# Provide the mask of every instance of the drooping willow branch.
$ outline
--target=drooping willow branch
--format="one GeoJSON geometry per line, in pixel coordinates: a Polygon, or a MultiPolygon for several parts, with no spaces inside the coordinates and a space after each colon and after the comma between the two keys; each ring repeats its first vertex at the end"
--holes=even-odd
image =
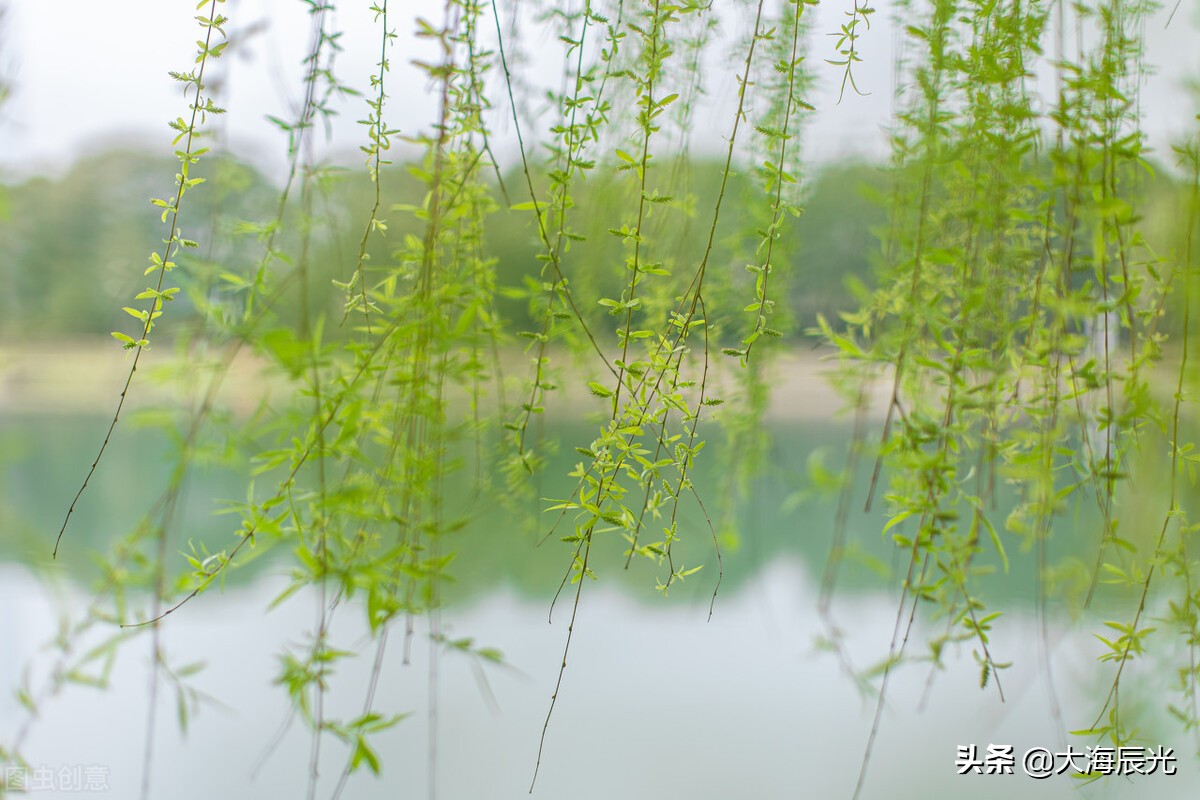
{"type": "MultiPolygon", "coordinates": [[[[593,466],[598,474],[576,500],[567,501],[566,506],[580,509],[584,516],[569,541],[575,544],[572,562],[576,584],[571,616],[555,687],[543,726],[530,792],[535,785],[545,745],[546,736],[563,681],[585,580],[590,576],[589,562],[597,524],[602,521],[623,526],[632,524],[623,511],[605,511],[609,503],[618,503],[625,490],[617,483],[627,460],[635,457],[634,446],[642,427],[658,414],[665,416],[683,402],[676,394],[663,394],[663,381],[677,373],[686,349],[685,342],[695,326],[708,324],[695,318],[701,305],[704,277],[713,248],[745,105],[756,47],[761,39],[764,0],[759,0],[743,70],[738,76],[738,102],[729,139],[720,189],[716,198],[704,253],[664,330],[657,332],[647,360],[640,361],[623,410],[614,403],[611,418],[594,451],[593,466]]],[[[648,52],[657,53],[659,29],[665,27],[672,13],[661,14],[657,3],[652,12],[649,35],[643,30],[648,52]]],[[[643,133],[649,137],[651,122],[665,103],[661,100],[654,102],[648,90],[643,99],[643,133]]],[[[603,396],[617,397],[625,377],[619,374],[616,385],[603,396]]],[[[687,466],[681,468],[679,492],[685,491],[687,466]]],[[[689,465],[696,448],[690,447],[682,458],[689,465]]],[[[672,567],[666,585],[682,575],[672,567]]],[[[652,55],[651,72],[662,67],[652,55]]],[[[667,529],[668,540],[674,535],[667,529]]],[[[618,304],[613,308],[627,310],[618,304]]]]}
{"type": "Polygon", "coordinates": [[[197,246],[195,241],[183,237],[179,224],[184,197],[188,190],[204,182],[205,178],[191,177],[191,169],[208,149],[195,147],[195,140],[208,114],[222,114],[224,110],[215,105],[211,96],[204,95],[204,71],[210,59],[219,58],[227,43],[224,27],[229,19],[217,13],[217,7],[226,0],[210,0],[207,18],[197,18],[206,36],[198,45],[195,69],[187,73],[171,72],[172,78],[192,88],[189,120],[185,122],[181,117],[169,124],[178,133],[172,145],[184,142],[183,148],[175,151],[181,167],[175,178],[176,188],[175,197],[169,200],[153,199],[153,205],[163,208],[162,222],[169,225],[168,235],[161,252],[153,251],[150,256],[151,266],[145,274],[156,273],[157,285],[138,294],[135,299],[151,301],[149,306],[139,310],[127,306],[124,310],[142,323],[142,331],[137,339],[119,332],[111,334],[126,347],[135,351],[133,359],[106,435],[83,481],[70,504],[55,542],[52,557],[56,559],[59,547],[77,503],[87,487],[106,451],[121,414],[143,351],[149,346],[149,336],[166,303],[173,299],[180,289],[176,287],[165,287],[166,274],[177,265],[173,260],[181,248],[197,246]],[[214,31],[222,38],[220,43],[213,43],[214,31]]]}

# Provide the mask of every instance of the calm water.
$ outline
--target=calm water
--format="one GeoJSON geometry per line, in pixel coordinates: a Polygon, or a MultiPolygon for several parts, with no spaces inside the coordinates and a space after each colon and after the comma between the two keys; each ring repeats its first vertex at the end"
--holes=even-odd
{"type": "MultiPolygon", "coordinates": [[[[712,621],[706,621],[714,563],[664,600],[653,591],[652,571],[618,570],[615,556],[586,587],[562,692],[549,731],[535,798],[737,798],[850,797],[875,706],[815,643],[824,630],[816,611],[816,587],[828,545],[832,504],[815,497],[784,513],[784,502],[803,482],[808,452],[844,434],[834,425],[773,430],[772,477],[758,480],[738,505],[742,545],[726,555],[726,576],[712,621]]],[[[441,615],[443,633],[503,650],[504,666],[441,650],[433,672],[427,626],[420,622],[406,666],[402,626],[392,636],[375,707],[385,713],[412,712],[400,726],[374,740],[384,761],[384,777],[355,776],[344,798],[428,797],[432,779],[440,799],[526,797],[566,631],[565,608],[547,625],[548,604],[570,554],[556,541],[535,549],[535,534],[492,525],[466,532],[454,599],[441,615]]],[[[274,681],[283,649],[300,650],[314,623],[316,597],[299,595],[269,613],[263,609],[285,583],[286,564],[266,559],[171,618],[162,637],[172,663],[207,662],[189,684],[220,702],[203,704],[185,739],[177,731],[173,693],[164,687],[159,710],[152,797],[177,799],[304,797],[310,739],[299,723],[289,725],[288,699],[274,681]]],[[[1012,573],[989,584],[989,600],[1012,609],[994,635],[994,655],[1017,664],[1001,675],[1008,702],[1001,703],[993,685],[981,691],[970,647],[952,651],[922,708],[929,668],[915,663],[896,671],[864,798],[1047,797],[1196,797],[1200,782],[1188,742],[1176,725],[1152,722],[1142,731],[1148,744],[1173,746],[1182,758],[1176,777],[1117,780],[1080,790],[1065,776],[1038,781],[1020,774],[957,776],[956,745],[1012,744],[1018,757],[1035,745],[1061,751],[1066,745],[1052,716],[1038,625],[1031,609],[1032,582],[1018,578],[1034,561],[1014,548],[1012,573]]],[[[162,478],[165,446],[146,431],[121,437],[73,526],[65,558],[47,568],[50,542],[103,421],[24,418],[3,423],[3,529],[0,538],[0,684],[15,686],[28,662],[37,687],[52,663],[43,649],[63,612],[86,604],[87,552],[132,525],[162,478]]],[[[101,767],[113,797],[136,797],[141,783],[149,639],[122,650],[106,693],[75,686],[47,704],[32,728],[25,752],[33,765],[46,769],[101,767]]],[[[1056,617],[1049,625],[1049,659],[1066,726],[1085,727],[1102,686],[1093,661],[1098,649],[1085,627],[1056,617]]],[[[861,668],[884,657],[895,619],[895,598],[870,589],[865,571],[849,571],[834,608],[839,621],[849,629],[848,656],[861,668]]],[[[181,537],[220,537],[232,518],[212,518],[210,498],[245,496],[238,476],[214,471],[199,476],[191,488],[181,537]]],[[[331,684],[329,715],[348,717],[360,713],[370,655],[341,665],[331,684]]],[[[333,739],[324,740],[319,797],[329,797],[347,751],[333,739]]],[[[356,652],[367,638],[353,609],[339,611],[333,645],[356,652]]],[[[1129,688],[1159,703],[1174,683],[1170,675],[1146,671],[1129,688]]],[[[8,692],[0,698],[0,740],[9,740],[25,717],[8,692]]],[[[878,532],[879,517],[855,516],[854,526],[878,532]]],[[[695,563],[707,559],[703,536],[696,533],[695,563]]],[[[699,484],[711,494],[720,486],[702,476],[699,484]]],[[[47,791],[34,796],[80,796],[73,792],[47,791]]],[[[547,477],[546,497],[560,489],[547,477]]],[[[565,458],[548,475],[565,473],[565,458]]]]}

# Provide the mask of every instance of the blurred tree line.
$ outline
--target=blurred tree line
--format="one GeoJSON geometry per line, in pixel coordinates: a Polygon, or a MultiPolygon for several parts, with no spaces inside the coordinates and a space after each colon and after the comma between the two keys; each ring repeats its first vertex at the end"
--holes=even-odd
{"type": "MultiPolygon", "coordinates": [[[[0,335],[10,341],[101,334],[129,327],[121,306],[140,286],[148,252],[163,238],[162,224],[147,200],[168,191],[174,160],[132,150],[116,150],[85,157],[59,177],[38,177],[6,186],[5,218],[0,223],[0,273],[8,290],[0,296],[0,335]]],[[[800,338],[821,313],[836,324],[838,313],[859,306],[855,287],[870,286],[885,217],[882,205],[890,181],[884,168],[860,161],[826,164],[799,190],[804,212],[796,222],[789,269],[778,270],[787,294],[776,319],[788,337],[800,338]]],[[[180,278],[187,293],[173,313],[177,326],[185,316],[199,323],[199,310],[220,314],[224,300],[262,259],[263,248],[256,245],[257,221],[272,218],[279,188],[250,165],[225,156],[209,162],[209,169],[219,171],[218,189],[197,193],[195,218],[206,221],[202,229],[184,231],[201,246],[183,254],[180,278]]],[[[286,237],[310,236],[308,273],[314,297],[327,297],[326,315],[334,324],[342,318],[341,293],[330,290],[333,280],[346,280],[353,272],[361,233],[359,220],[368,217],[375,191],[360,173],[326,167],[299,216],[283,227],[286,237]]],[[[588,211],[577,216],[581,240],[573,242],[564,267],[580,297],[619,296],[625,252],[619,239],[600,227],[601,221],[619,218],[619,206],[634,202],[627,181],[599,175],[580,185],[576,203],[588,211]]],[[[493,180],[498,211],[489,218],[489,254],[497,260],[498,309],[516,331],[532,327],[528,297],[539,297],[539,248],[533,214],[506,210],[505,189],[520,186],[516,174],[493,180]]],[[[741,172],[731,179],[732,202],[721,226],[728,238],[718,243],[717,289],[749,298],[751,278],[731,254],[746,251],[757,222],[745,216],[760,205],[760,179],[751,172],[741,172]]],[[[718,162],[697,159],[675,165],[685,174],[677,183],[684,189],[675,202],[682,212],[662,216],[671,229],[657,233],[674,242],[676,263],[696,263],[706,242],[686,197],[711,196],[721,174],[718,162]]],[[[1186,187],[1162,170],[1148,173],[1142,232],[1163,253],[1178,245],[1183,235],[1176,208],[1186,187]]],[[[383,208],[423,203],[421,183],[401,165],[382,173],[383,208]]],[[[385,237],[372,237],[368,264],[388,264],[391,249],[411,233],[412,215],[394,215],[406,221],[389,226],[385,237]]],[[[581,309],[600,331],[607,325],[604,307],[581,309]]],[[[735,313],[724,325],[731,340],[748,321],[735,313]]],[[[298,311],[282,306],[274,310],[285,320],[298,311]]]]}

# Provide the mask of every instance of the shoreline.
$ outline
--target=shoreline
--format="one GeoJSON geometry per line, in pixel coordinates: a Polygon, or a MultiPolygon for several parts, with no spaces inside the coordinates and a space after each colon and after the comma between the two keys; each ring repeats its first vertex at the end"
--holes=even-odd
{"type": "MultiPolygon", "coordinates": [[[[110,415],[119,401],[133,356],[118,344],[99,337],[24,346],[0,343],[0,414],[110,415]]],[[[780,420],[831,419],[845,407],[827,376],[837,364],[827,358],[829,350],[794,349],[770,355],[766,368],[771,388],[766,417],[780,420]]],[[[174,347],[165,345],[143,353],[125,407],[131,409],[178,404],[192,405],[204,389],[203,369],[194,365],[174,347]]],[[[220,393],[219,406],[247,414],[279,392],[292,393],[295,387],[284,378],[279,368],[249,351],[236,355],[220,393]]],[[[598,377],[586,374],[570,355],[561,352],[552,357],[561,364],[558,390],[546,400],[546,414],[558,417],[564,409],[601,408],[602,399],[590,395],[585,383],[598,377]]],[[[500,354],[509,405],[517,405],[527,378],[523,370],[529,356],[519,349],[509,349],[500,354]]],[[[736,394],[737,361],[721,355],[709,374],[708,396],[719,396],[731,404],[736,394]]],[[[210,364],[222,356],[222,351],[212,348],[195,355],[210,364]]],[[[878,413],[887,399],[878,386],[870,413],[878,413]]],[[[713,409],[720,416],[720,405],[713,409]]]]}
{"type": "MultiPolygon", "coordinates": [[[[0,343],[0,415],[111,415],[120,399],[133,355],[114,341],[99,337],[24,346],[0,343]]],[[[826,421],[849,418],[854,413],[833,385],[832,376],[837,367],[836,354],[831,348],[793,347],[766,353],[765,371],[768,395],[765,419],[776,421],[826,421]]],[[[199,343],[186,354],[168,344],[143,353],[124,410],[169,406],[189,408],[197,405],[207,387],[207,365],[215,365],[227,351],[199,343]]],[[[247,349],[235,356],[217,397],[216,405],[244,417],[275,397],[289,397],[296,392],[297,383],[286,378],[280,367],[247,349]]],[[[592,395],[586,385],[592,379],[608,385],[612,376],[562,351],[550,353],[554,381],[560,387],[545,398],[546,417],[606,412],[606,400],[592,395]]],[[[737,360],[720,354],[709,361],[707,397],[724,399],[727,405],[711,407],[707,415],[720,419],[723,409],[738,406],[737,360]]],[[[500,352],[500,369],[505,379],[504,395],[511,412],[524,403],[531,356],[517,347],[500,352]]],[[[891,390],[890,381],[879,378],[867,392],[866,418],[879,419],[885,413],[891,390]]],[[[1170,353],[1146,371],[1160,402],[1170,396],[1162,390],[1175,381],[1170,353]]],[[[497,394],[493,382],[487,384],[487,395],[494,404],[497,394]]],[[[703,366],[694,362],[690,375],[698,377],[703,366]]],[[[465,402],[451,397],[451,405],[465,402]]]]}

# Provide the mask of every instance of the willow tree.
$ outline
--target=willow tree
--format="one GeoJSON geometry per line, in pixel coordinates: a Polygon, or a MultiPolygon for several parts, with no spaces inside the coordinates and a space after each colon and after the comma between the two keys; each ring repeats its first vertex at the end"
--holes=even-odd
{"type": "Polygon", "coordinates": [[[1195,456],[1185,423],[1190,299],[1195,274],[1196,137],[1175,150],[1191,196],[1180,208],[1182,237],[1151,246],[1137,224],[1149,166],[1137,101],[1145,70],[1142,32],[1152,5],[1136,3],[1061,4],[936,2],[926,7],[905,6],[909,27],[892,154],[896,177],[879,287],[841,332],[825,326],[851,370],[890,385],[866,506],[880,494],[879,477],[886,466],[889,531],[908,559],[887,665],[899,661],[920,603],[928,600],[946,620],[945,632],[928,643],[935,663],[950,640],[972,640],[983,686],[991,679],[1002,699],[1001,664],[989,646],[989,632],[1002,622],[975,587],[980,552],[995,551],[1007,569],[1006,549],[1017,543],[1038,551],[1037,601],[1045,635],[1045,605],[1054,580],[1082,579],[1084,606],[1091,603],[1099,583],[1112,584],[1128,613],[1105,623],[1101,661],[1111,669],[1111,687],[1090,722],[1071,725],[1083,736],[1109,738],[1114,746],[1130,745],[1133,720],[1122,716],[1121,687],[1134,662],[1157,644],[1177,660],[1178,692],[1170,707],[1189,730],[1196,726],[1196,601],[1188,543],[1193,526],[1179,485],[1195,456]],[[1055,519],[1092,506],[1097,527],[1090,548],[1066,565],[1049,565],[1045,555],[1055,519]],[[1054,68],[1053,102],[1037,102],[1028,83],[1042,61],[1054,68]],[[997,516],[998,483],[1016,494],[1016,505],[997,516]],[[1151,500],[1147,484],[1160,481],[1169,489],[1151,500]],[[1165,335],[1168,312],[1174,317],[1176,336],[1165,335]],[[1063,41],[1072,27],[1077,33],[1073,49],[1063,41]]]}
{"type": "MultiPolygon", "coordinates": [[[[770,387],[769,357],[788,317],[776,300],[830,265],[799,262],[794,232],[806,169],[800,141],[817,63],[830,62],[849,102],[873,9],[854,3],[833,43],[810,44],[810,3],[789,0],[505,2],[446,0],[437,20],[398,18],[386,0],[339,14],[371,13],[378,28],[378,69],[362,83],[340,76],[333,3],[304,0],[311,22],[302,104],[294,120],[280,121],[290,166],[273,216],[224,233],[191,215],[193,192],[220,192],[204,142],[223,114],[210,77],[230,38],[223,0],[204,0],[195,61],[172,75],[189,94],[172,145],[180,163],[171,193],[153,200],[166,231],[128,311],[134,328],[112,334],[130,353],[128,377],[99,452],[66,513],[57,547],[71,547],[70,519],[118,426],[144,352],[171,326],[172,303],[186,295],[203,314],[211,359],[189,366],[193,402],[175,410],[177,456],[167,492],[107,558],[105,591],[71,635],[110,629],[110,644],[87,654],[97,664],[140,634],[149,640],[154,664],[144,794],[148,793],[157,687],[180,678],[161,650],[159,632],[238,564],[269,550],[291,553],[294,580],[278,602],[313,596],[319,611],[306,648],[284,654],[280,680],[312,734],[311,796],[316,796],[319,753],[332,737],[347,753],[335,798],[353,771],[383,767],[371,737],[402,719],[373,701],[383,655],[423,634],[449,646],[438,616],[457,531],[470,520],[447,493],[472,467],[461,448],[502,425],[500,456],[475,446],[475,467],[496,465],[503,480],[474,480],[486,508],[527,491],[549,448],[537,421],[575,387],[592,397],[604,420],[577,449],[573,492],[549,505],[562,552],[568,624],[541,741],[552,735],[553,701],[570,687],[566,664],[576,617],[602,550],[653,564],[663,594],[699,569],[681,558],[681,508],[699,514],[718,557],[711,596],[719,600],[719,523],[692,481],[718,397],[712,375],[731,368],[743,382],[722,411],[735,451],[752,462],[761,441],[757,420],[770,387]],[[314,158],[313,139],[337,97],[358,86],[364,99],[363,172],[374,196],[343,274],[330,289],[311,280],[325,220],[321,193],[332,172],[314,158]],[[168,552],[182,485],[214,442],[238,438],[258,453],[240,530],[227,540],[198,543],[184,564],[168,552]],[[294,391],[255,425],[277,439],[264,445],[220,412],[219,391],[238,352],[253,351],[275,363],[294,391]],[[330,646],[331,630],[347,614],[363,614],[376,646],[360,715],[338,720],[326,713],[327,675],[348,654],[330,646]],[[535,324],[516,330],[499,314],[497,275],[487,231],[523,218],[539,252],[519,290],[535,324]],[[419,65],[437,103],[432,120],[410,120],[389,102],[396,25],[412,25],[438,56],[419,65]],[[699,98],[724,88],[734,92],[722,126],[721,179],[702,193],[689,168],[699,98]],[[423,203],[388,209],[383,184],[400,134],[423,154],[408,166],[424,187],[423,203]],[[750,169],[760,178],[748,229],[730,229],[731,175],[750,169]],[[561,82],[549,91],[529,74],[529,41],[558,41],[561,82]],[[624,254],[603,267],[618,291],[604,297],[579,276],[607,238],[624,254]],[[605,180],[621,201],[596,210],[579,204],[585,181],[605,180]],[[504,388],[502,355],[523,346],[524,385],[504,388]],[[700,67],[734,37],[738,55],[725,70],[700,67]],[[247,269],[220,268],[231,242],[254,263],[247,269]],[[494,130],[515,132],[514,158],[500,160],[494,130]]],[[[877,280],[858,307],[816,332],[840,354],[849,405],[859,417],[819,607],[838,642],[832,604],[851,502],[886,506],[886,531],[902,555],[896,627],[876,686],[881,710],[892,670],[911,655],[910,631],[920,615],[945,622],[922,656],[939,663],[949,642],[970,642],[984,684],[1002,692],[1003,659],[988,637],[1004,621],[980,592],[980,561],[1025,544],[1044,554],[1056,520],[1075,504],[1093,505],[1101,524],[1078,564],[1088,602],[1101,582],[1127,588],[1128,613],[1107,623],[1102,664],[1112,683],[1082,735],[1129,741],[1120,687],[1151,647],[1175,653],[1180,686],[1171,706],[1189,729],[1197,725],[1197,603],[1190,518],[1181,489],[1196,459],[1185,416],[1198,173],[1195,137],[1176,150],[1189,184],[1178,241],[1152,249],[1137,224],[1147,162],[1139,109],[1148,4],[1126,0],[1063,2],[903,2],[889,193],[877,280]],[[1150,528],[1126,513],[1143,471],[1168,488],[1150,528]],[[879,429],[871,435],[866,402],[873,386],[887,386],[879,429]],[[1038,100],[1029,87],[1043,64],[1054,72],[1052,97],[1038,100]],[[865,497],[853,497],[849,477],[862,465],[874,474],[865,497]],[[998,485],[1012,487],[1016,507],[997,512],[998,485]]],[[[64,646],[63,669],[21,693],[31,714],[84,665],[64,646]]],[[[1044,607],[1054,572],[1042,557],[1036,584],[1044,607]]],[[[3,756],[18,760],[27,725],[3,756]]]]}

